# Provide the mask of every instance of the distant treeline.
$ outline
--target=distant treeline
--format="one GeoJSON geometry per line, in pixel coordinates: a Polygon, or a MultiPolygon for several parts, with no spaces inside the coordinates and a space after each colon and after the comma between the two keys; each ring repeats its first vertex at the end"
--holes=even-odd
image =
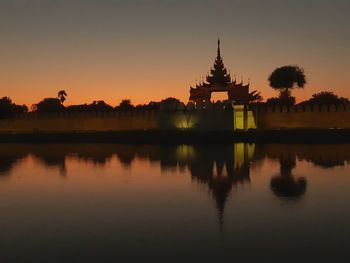
{"type": "MultiPolygon", "coordinates": [[[[179,104],[183,102],[175,98],[170,97],[165,99],[158,102],[151,101],[147,104],[133,105],[129,99],[125,99],[120,102],[118,106],[114,107],[108,104],[102,100],[96,101],[91,102],[93,103],[87,104],[72,105],[66,106],[64,104],[66,94],[63,98],[60,94],[57,98],[46,98],[36,104],[33,104],[31,108],[31,112],[44,113],[67,112],[96,112],[119,111],[146,110],[159,110],[163,106],[174,104],[179,104]]],[[[0,119],[11,118],[29,111],[27,105],[18,105],[12,102],[12,100],[8,97],[4,97],[0,99],[0,119]]]]}
{"type": "Polygon", "coordinates": [[[28,111],[28,109],[26,105],[18,105],[12,102],[12,100],[8,97],[4,97],[0,99],[0,118],[11,118],[19,114],[20,114],[24,113],[28,111]]]}
{"type": "MultiPolygon", "coordinates": [[[[65,91],[59,91],[57,98],[46,98],[36,104],[32,105],[31,110],[32,112],[43,113],[66,112],[95,112],[118,111],[147,110],[158,110],[167,106],[182,103],[180,100],[170,97],[158,102],[151,101],[147,104],[133,105],[129,99],[125,99],[120,102],[118,106],[114,107],[108,104],[102,100],[93,102],[89,104],[71,105],[67,106],[63,105],[67,95],[65,91]]],[[[329,91],[323,91],[325,92],[316,93],[309,99],[301,102],[296,105],[337,105],[341,104],[345,105],[350,103],[349,99],[340,97],[329,91]]],[[[12,100],[8,97],[4,97],[0,99],[0,118],[11,118],[17,115],[28,112],[28,107],[25,105],[18,105],[12,102],[12,100]]],[[[271,106],[280,105],[295,105],[295,97],[290,96],[286,97],[269,98],[266,102],[259,102],[256,104],[265,105],[273,105],[271,106]]]]}
{"type": "Polygon", "coordinates": [[[113,111],[117,110],[126,111],[147,109],[152,110],[156,110],[160,109],[161,105],[168,105],[174,103],[181,103],[180,100],[173,98],[168,98],[163,100],[159,102],[150,102],[147,104],[137,105],[133,105],[129,99],[125,99],[120,102],[118,106],[114,107],[108,104],[102,100],[93,102],[89,104],[72,105],[68,106],[64,106],[60,99],[56,98],[46,98],[38,103],[32,106],[32,111],[41,113],[44,112],[59,112],[63,111],[70,112],[88,112],[92,111],[97,112],[113,111]]]}
{"type": "MultiPolygon", "coordinates": [[[[301,102],[296,105],[300,105],[337,105],[341,104],[345,105],[349,103],[350,102],[348,98],[340,97],[332,92],[330,91],[325,91],[313,94],[311,98],[307,100],[301,102]]],[[[264,104],[275,106],[273,105],[282,105],[280,106],[286,105],[291,106],[296,104],[296,100],[295,97],[291,96],[278,96],[280,97],[269,98],[264,104]]]]}

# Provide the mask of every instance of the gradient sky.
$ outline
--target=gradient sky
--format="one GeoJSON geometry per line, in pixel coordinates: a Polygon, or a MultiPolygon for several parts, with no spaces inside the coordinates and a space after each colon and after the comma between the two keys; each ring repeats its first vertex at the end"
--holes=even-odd
{"type": "Polygon", "coordinates": [[[17,103],[30,105],[46,97],[55,97],[58,90],[63,89],[68,93],[67,105],[102,100],[116,106],[122,98],[129,98],[136,104],[172,96],[188,102],[189,86],[208,72],[214,61],[218,35],[222,41],[222,52],[226,67],[240,79],[242,74],[245,80],[251,79],[252,88],[260,91],[265,99],[278,94],[268,86],[267,77],[276,67],[289,64],[298,64],[305,69],[308,81],[306,88],[293,93],[299,101],[319,91],[330,90],[342,96],[350,97],[350,0],[161,0],[0,0],[0,96],[9,96],[17,103]]]}

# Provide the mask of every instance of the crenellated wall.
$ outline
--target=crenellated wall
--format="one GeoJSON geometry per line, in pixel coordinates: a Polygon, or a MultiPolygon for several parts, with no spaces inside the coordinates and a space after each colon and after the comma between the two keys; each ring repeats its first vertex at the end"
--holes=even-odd
{"type": "Polygon", "coordinates": [[[122,131],[131,130],[154,129],[158,126],[158,113],[150,111],[148,112],[96,112],[74,113],[37,114],[33,113],[26,114],[13,119],[1,120],[0,123],[0,132],[14,132],[18,133],[37,132],[78,132],[82,131],[86,132],[105,131],[122,131]]]}
{"type": "MultiPolygon", "coordinates": [[[[152,130],[186,129],[209,130],[234,130],[234,123],[239,130],[239,125],[243,127],[242,120],[243,116],[242,112],[237,112],[235,119],[233,110],[230,105],[218,104],[206,104],[195,106],[189,103],[186,107],[181,104],[179,105],[171,105],[167,108],[157,111],[151,111],[147,110],[137,111],[89,112],[67,112],[47,114],[28,113],[12,119],[0,120],[0,133],[20,133],[43,132],[90,132],[113,131],[152,130]]],[[[255,127],[254,122],[254,118],[259,129],[305,129],[309,128],[313,129],[322,128],[350,128],[350,105],[329,106],[283,107],[261,106],[257,107],[251,107],[248,116],[247,128],[255,127]]]]}
{"type": "Polygon", "coordinates": [[[151,130],[162,129],[188,129],[211,130],[233,130],[233,124],[232,111],[226,110],[195,110],[173,109],[175,110],[149,111],[145,110],[141,111],[130,111],[124,112],[120,111],[108,112],[61,113],[43,114],[30,113],[11,119],[0,120],[0,132],[5,133],[20,133],[43,132],[90,132],[113,131],[151,130]]]}
{"type": "Polygon", "coordinates": [[[325,105],[321,106],[317,105],[311,106],[294,106],[290,107],[282,106],[284,107],[260,106],[253,110],[257,124],[258,129],[286,129],[325,128],[350,128],[350,105],[333,105],[329,106],[325,105]]]}

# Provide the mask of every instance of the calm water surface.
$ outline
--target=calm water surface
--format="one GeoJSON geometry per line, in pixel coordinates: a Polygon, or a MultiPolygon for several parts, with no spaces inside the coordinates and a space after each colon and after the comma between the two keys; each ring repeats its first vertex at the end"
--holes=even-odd
{"type": "Polygon", "coordinates": [[[347,262],[349,256],[350,218],[349,206],[350,194],[350,145],[255,145],[251,144],[192,146],[188,145],[161,146],[153,145],[142,146],[103,144],[79,144],[21,145],[5,144],[0,146],[0,262],[119,262],[161,261],[172,262],[219,262],[223,261],[256,262],[307,262],[311,260],[321,262],[347,262]]]}

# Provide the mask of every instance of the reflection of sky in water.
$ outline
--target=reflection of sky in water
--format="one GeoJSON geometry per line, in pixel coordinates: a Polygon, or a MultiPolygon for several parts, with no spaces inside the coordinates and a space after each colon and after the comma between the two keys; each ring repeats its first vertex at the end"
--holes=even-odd
{"type": "Polygon", "coordinates": [[[15,260],[31,257],[48,262],[60,262],[70,259],[100,261],[127,257],[136,260],[146,259],[152,255],[165,259],[171,254],[174,259],[214,260],[220,257],[231,259],[265,259],[276,260],[282,257],[294,261],[302,257],[315,256],[323,259],[345,256],[347,240],[350,231],[350,216],[347,203],[350,193],[349,169],[350,149],[348,145],[247,145],[168,146],[86,145],[1,145],[0,156],[0,226],[2,230],[0,245],[3,258],[15,260]]]}

